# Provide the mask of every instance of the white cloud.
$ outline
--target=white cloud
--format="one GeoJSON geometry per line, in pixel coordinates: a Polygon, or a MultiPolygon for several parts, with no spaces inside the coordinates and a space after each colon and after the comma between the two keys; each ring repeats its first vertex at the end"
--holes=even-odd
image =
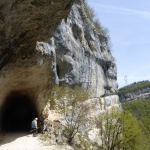
{"type": "Polygon", "coordinates": [[[126,8],[118,7],[107,5],[103,5],[99,4],[98,7],[99,7],[99,11],[105,12],[108,13],[125,14],[123,15],[134,15],[139,16],[146,19],[150,20],[150,12],[137,10],[126,8]]]}
{"type": "Polygon", "coordinates": [[[150,44],[150,41],[145,41],[137,40],[137,42],[129,41],[124,41],[117,44],[114,45],[116,46],[125,46],[136,45],[149,44],[150,44]]]}

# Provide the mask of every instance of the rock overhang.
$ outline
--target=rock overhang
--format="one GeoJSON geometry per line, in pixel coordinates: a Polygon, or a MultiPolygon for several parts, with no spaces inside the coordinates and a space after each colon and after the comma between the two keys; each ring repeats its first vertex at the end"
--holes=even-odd
{"type": "Polygon", "coordinates": [[[53,57],[49,57],[50,54],[45,56],[40,53],[36,52],[36,41],[46,41],[53,36],[53,32],[55,28],[61,19],[66,18],[74,1],[75,0],[37,0],[1,0],[0,3],[0,59],[0,84],[1,82],[0,91],[0,110],[2,110],[0,114],[0,127],[1,125],[2,116],[3,106],[5,107],[5,103],[7,104],[8,97],[13,93],[17,93],[16,95],[22,95],[22,97],[28,97],[27,100],[31,102],[34,106],[36,110],[38,117],[42,114],[46,101],[46,97],[49,90],[51,84],[53,84],[53,72],[51,71],[53,64],[53,57]]]}
{"type": "Polygon", "coordinates": [[[38,0],[40,1],[32,0],[22,0],[24,1],[16,0],[1,0],[0,3],[0,59],[1,57],[0,68],[1,68],[6,64],[11,61],[14,54],[25,56],[29,54],[34,52],[36,44],[36,41],[47,41],[53,35],[53,31],[59,21],[63,18],[67,17],[69,11],[74,1],[75,0],[63,0],[65,1],[59,0],[38,0]]]}

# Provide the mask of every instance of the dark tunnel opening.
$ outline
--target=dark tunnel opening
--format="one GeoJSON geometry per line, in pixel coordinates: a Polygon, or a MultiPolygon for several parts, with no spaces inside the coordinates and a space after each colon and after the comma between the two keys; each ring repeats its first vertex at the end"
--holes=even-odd
{"type": "Polygon", "coordinates": [[[3,131],[29,131],[31,128],[31,121],[38,115],[35,107],[32,101],[27,95],[23,95],[18,93],[14,93],[7,97],[6,99],[4,105],[3,103],[2,111],[1,122],[1,126],[3,131]]]}

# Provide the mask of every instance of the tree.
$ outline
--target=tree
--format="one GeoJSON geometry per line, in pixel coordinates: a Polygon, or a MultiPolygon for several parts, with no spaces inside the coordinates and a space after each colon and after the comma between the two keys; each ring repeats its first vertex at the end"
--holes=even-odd
{"type": "Polygon", "coordinates": [[[113,108],[109,111],[107,111],[100,116],[98,120],[98,126],[100,130],[100,134],[102,139],[102,149],[105,150],[134,150],[134,149],[138,150],[139,143],[140,139],[140,136],[141,132],[138,126],[137,120],[133,117],[131,113],[123,111],[122,112],[114,108],[113,108]]]}
{"type": "Polygon", "coordinates": [[[68,138],[68,142],[70,145],[72,141],[77,132],[78,132],[84,128],[85,130],[85,123],[87,122],[88,118],[88,112],[91,107],[86,101],[89,97],[90,93],[87,90],[77,86],[75,86],[75,88],[64,87],[56,86],[51,90],[50,98],[51,102],[52,102],[54,107],[63,117],[66,123],[66,127],[64,131],[64,135],[68,138]]]}
{"type": "Polygon", "coordinates": [[[146,145],[144,146],[148,147],[143,150],[149,149],[148,150],[150,149],[150,123],[149,125],[150,119],[150,99],[142,100],[143,99],[139,99],[129,102],[122,103],[122,106],[124,110],[126,110],[130,111],[133,115],[134,116],[137,118],[139,126],[142,131],[143,135],[141,143],[141,145],[146,145]]]}

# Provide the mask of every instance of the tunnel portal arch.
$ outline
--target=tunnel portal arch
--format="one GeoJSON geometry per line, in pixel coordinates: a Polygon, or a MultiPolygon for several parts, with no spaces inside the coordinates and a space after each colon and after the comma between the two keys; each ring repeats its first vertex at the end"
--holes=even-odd
{"type": "Polygon", "coordinates": [[[17,92],[15,91],[16,92],[11,92],[5,99],[3,104],[1,108],[2,108],[1,111],[1,130],[6,131],[29,131],[30,129],[31,121],[36,117],[38,117],[38,114],[34,99],[31,98],[28,94],[22,93],[18,91],[17,92]]]}

